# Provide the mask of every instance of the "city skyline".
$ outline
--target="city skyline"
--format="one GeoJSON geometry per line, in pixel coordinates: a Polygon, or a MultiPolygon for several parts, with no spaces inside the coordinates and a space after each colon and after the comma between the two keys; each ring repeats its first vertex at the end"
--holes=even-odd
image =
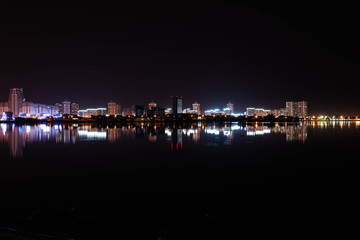
{"type": "Polygon", "coordinates": [[[310,113],[356,115],[360,110],[355,98],[357,93],[352,84],[358,77],[357,56],[359,52],[358,37],[354,34],[356,14],[335,14],[351,11],[351,7],[334,5],[286,3],[289,11],[279,11],[281,3],[269,3],[257,6],[247,3],[224,3],[197,6],[177,5],[124,4],[121,9],[111,10],[89,4],[85,6],[72,5],[72,9],[60,6],[55,9],[47,6],[22,5],[8,3],[0,19],[3,29],[0,34],[2,56],[0,74],[2,85],[0,96],[7,96],[7,89],[18,87],[26,88],[28,98],[46,104],[52,104],[68,98],[84,107],[102,107],[110,100],[127,105],[143,103],[153,100],[162,106],[170,106],[168,95],[184,96],[184,106],[189,106],[197,99],[204,109],[219,107],[219,103],[230,101],[236,103],[235,111],[251,106],[268,109],[291,99],[298,101],[305,99],[311,104],[310,113]]]}

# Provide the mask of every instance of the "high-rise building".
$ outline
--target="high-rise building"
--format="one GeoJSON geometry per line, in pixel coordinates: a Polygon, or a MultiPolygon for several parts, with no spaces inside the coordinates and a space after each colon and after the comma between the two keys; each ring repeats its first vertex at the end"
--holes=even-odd
{"type": "Polygon", "coordinates": [[[298,102],[288,101],[290,102],[286,102],[286,116],[294,117],[305,118],[308,116],[308,111],[307,113],[308,106],[306,101],[302,101],[298,102]]]}
{"type": "Polygon", "coordinates": [[[174,98],[172,95],[172,113],[177,114],[183,113],[182,112],[182,106],[183,98],[181,97],[175,96],[174,98]]]}
{"type": "Polygon", "coordinates": [[[300,118],[306,118],[308,116],[307,107],[307,102],[303,100],[304,101],[297,102],[298,116],[300,118]]]}
{"type": "Polygon", "coordinates": [[[199,115],[201,115],[200,105],[196,100],[195,103],[192,104],[192,107],[194,111],[197,111],[195,112],[199,115]]]}
{"type": "Polygon", "coordinates": [[[63,101],[62,104],[62,114],[71,114],[71,103],[68,101],[63,101]]]}
{"type": "Polygon", "coordinates": [[[76,115],[78,115],[79,109],[79,104],[75,103],[71,103],[71,114],[76,115]]]}
{"type": "Polygon", "coordinates": [[[233,113],[234,113],[234,105],[230,100],[228,104],[226,104],[226,106],[229,110],[230,108],[230,114],[233,113]]]}
{"type": "Polygon", "coordinates": [[[58,109],[59,114],[63,114],[62,107],[63,105],[60,103],[56,103],[55,105],[58,109]]]}
{"type": "Polygon", "coordinates": [[[116,106],[117,104],[115,102],[111,101],[107,104],[108,106],[108,114],[111,115],[116,115],[116,106]]]}
{"type": "Polygon", "coordinates": [[[22,88],[12,88],[14,89],[10,89],[9,99],[8,103],[9,107],[9,111],[12,112],[14,117],[18,117],[22,110],[22,105],[25,100],[22,88]]]}
{"type": "Polygon", "coordinates": [[[151,110],[153,108],[157,107],[157,104],[153,101],[148,104],[148,108],[151,110]]]}
{"type": "Polygon", "coordinates": [[[287,101],[289,102],[286,102],[286,116],[293,117],[297,116],[296,115],[295,102],[291,101],[287,101]]]}

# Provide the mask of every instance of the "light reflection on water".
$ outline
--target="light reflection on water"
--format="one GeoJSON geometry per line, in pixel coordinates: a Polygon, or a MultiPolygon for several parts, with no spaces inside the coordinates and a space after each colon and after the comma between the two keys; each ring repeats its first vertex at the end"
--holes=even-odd
{"type": "Polygon", "coordinates": [[[81,142],[86,142],[93,141],[114,143],[120,141],[131,141],[135,139],[144,139],[150,142],[162,142],[168,144],[171,150],[181,150],[185,147],[183,143],[184,140],[191,141],[196,144],[202,139],[211,139],[201,143],[208,146],[231,145],[235,135],[250,138],[260,138],[269,135],[284,135],[286,141],[291,142],[296,141],[306,143],[308,136],[308,128],[326,128],[331,127],[348,128],[354,125],[357,129],[360,125],[360,121],[354,122],[338,121],[340,122],[331,121],[323,122],[302,122],[298,124],[288,123],[275,123],[271,124],[261,123],[231,123],[217,124],[213,123],[204,124],[198,123],[182,128],[149,125],[133,126],[98,126],[89,124],[81,125],[75,124],[71,125],[67,124],[52,124],[24,125],[18,126],[14,124],[0,124],[0,143],[8,143],[11,158],[22,158],[26,143],[36,143],[43,142],[61,144],[75,144],[81,142]]]}

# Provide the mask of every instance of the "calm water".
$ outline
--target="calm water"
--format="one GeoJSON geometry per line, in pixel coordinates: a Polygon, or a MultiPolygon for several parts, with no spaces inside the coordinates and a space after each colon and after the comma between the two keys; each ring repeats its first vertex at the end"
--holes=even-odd
{"type": "MultiPolygon", "coordinates": [[[[297,232],[301,229],[322,231],[319,222],[338,227],[353,215],[358,213],[359,165],[360,122],[316,122],[296,124],[273,123],[243,124],[234,123],[214,124],[196,124],[180,128],[173,126],[146,126],[50,125],[28,125],[0,124],[0,182],[2,187],[0,227],[9,227],[24,231],[78,239],[135,239],[139,237],[147,239],[176,239],[193,238],[202,239],[210,236],[241,235],[246,232],[258,233],[259,228],[275,233],[284,233],[284,229],[297,232]]],[[[346,225],[350,228],[355,222],[349,221],[346,225]]]]}

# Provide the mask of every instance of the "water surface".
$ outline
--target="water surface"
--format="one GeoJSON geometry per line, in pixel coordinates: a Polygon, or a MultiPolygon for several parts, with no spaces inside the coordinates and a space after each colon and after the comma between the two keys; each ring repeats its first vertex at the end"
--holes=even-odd
{"type": "Polygon", "coordinates": [[[359,169],[358,148],[360,141],[360,122],[333,122],[267,123],[241,124],[237,123],[209,124],[198,123],[187,126],[153,126],[149,125],[131,126],[103,126],[94,124],[26,125],[0,124],[0,181],[2,188],[0,227],[6,226],[28,231],[81,239],[99,238],[110,239],[145,237],[151,239],[177,239],[188,238],[192,234],[203,237],[215,234],[238,233],[235,229],[241,229],[245,232],[261,228],[277,232],[280,226],[295,230],[303,227],[305,223],[299,220],[305,217],[307,229],[321,229],[315,224],[319,221],[332,225],[347,217],[349,211],[358,212],[357,202],[358,176],[359,169]]]}

